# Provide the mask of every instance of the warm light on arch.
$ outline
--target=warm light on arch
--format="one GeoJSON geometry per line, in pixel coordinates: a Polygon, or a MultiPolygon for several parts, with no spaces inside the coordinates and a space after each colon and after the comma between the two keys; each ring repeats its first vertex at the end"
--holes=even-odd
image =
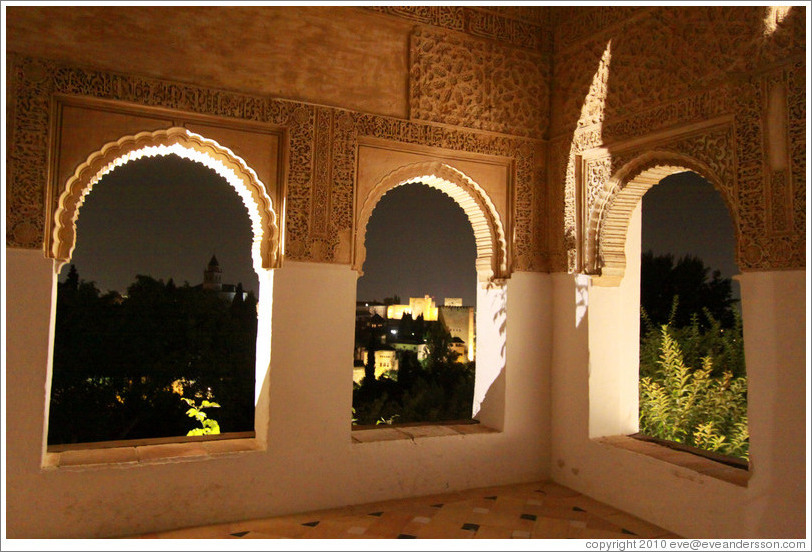
{"type": "Polygon", "coordinates": [[[778,28],[786,18],[788,16],[792,6],[768,6],[766,9],[766,13],[764,19],[764,27],[763,31],[764,35],[768,37],[775,33],[778,28]]]}
{"type": "Polygon", "coordinates": [[[391,190],[399,186],[414,183],[421,183],[441,191],[453,199],[465,212],[473,229],[477,252],[476,269],[480,281],[487,282],[504,279],[508,276],[507,248],[504,230],[496,208],[480,186],[460,171],[440,162],[423,162],[403,166],[386,175],[372,190],[365,200],[358,215],[355,245],[354,267],[360,274],[366,257],[365,240],[366,230],[371,214],[383,196],[391,190]]]}
{"type": "Polygon", "coordinates": [[[720,184],[718,176],[705,164],[685,156],[669,152],[653,151],[640,156],[620,168],[610,180],[605,192],[597,200],[589,216],[585,248],[585,273],[594,275],[593,281],[596,285],[613,286],[618,285],[624,276],[626,264],[625,249],[627,231],[632,213],[647,191],[666,177],[681,172],[692,171],[706,179],[721,194],[733,222],[734,228],[738,228],[738,220],[731,199],[720,184]]]}
{"type": "Polygon", "coordinates": [[[273,268],[277,258],[279,235],[276,212],[264,185],[253,170],[239,157],[226,147],[180,127],[172,128],[128,136],[106,144],[99,150],[91,154],[84,163],[80,164],[62,189],[52,222],[53,228],[50,256],[58,261],[58,266],[69,261],[76,246],[76,223],[80,208],[95,184],[111,171],[132,161],[146,157],[173,155],[199,163],[211,169],[224,178],[240,196],[247,209],[253,233],[252,256],[255,271],[259,274],[261,270],[273,268]]]}

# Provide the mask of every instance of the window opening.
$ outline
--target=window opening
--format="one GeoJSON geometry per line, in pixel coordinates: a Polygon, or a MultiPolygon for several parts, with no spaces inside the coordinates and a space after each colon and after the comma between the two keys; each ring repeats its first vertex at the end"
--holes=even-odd
{"type": "Polygon", "coordinates": [[[466,214],[453,199],[438,190],[419,183],[412,183],[392,189],[384,195],[373,211],[366,229],[364,275],[358,280],[353,375],[353,424],[374,425],[471,420],[475,376],[477,275],[476,270],[476,247],[473,230],[466,214]]]}
{"type": "Polygon", "coordinates": [[[738,272],[734,258],[735,242],[730,216],[721,197],[711,184],[695,173],[685,172],[666,177],[643,196],[641,275],[640,366],[640,434],[742,459],[748,459],[747,393],[739,287],[732,277],[738,272]]]}
{"type": "Polygon", "coordinates": [[[245,205],[224,178],[201,164],[174,155],[137,159],[106,174],[87,196],[76,223],[77,239],[70,266],[63,267],[59,275],[48,435],[48,445],[223,433],[253,432],[258,278],[252,266],[252,229],[245,205]]]}

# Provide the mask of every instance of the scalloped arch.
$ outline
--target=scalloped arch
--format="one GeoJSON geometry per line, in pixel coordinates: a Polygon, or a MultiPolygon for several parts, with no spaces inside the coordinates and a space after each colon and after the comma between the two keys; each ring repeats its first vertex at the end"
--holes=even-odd
{"type": "Polygon", "coordinates": [[[91,154],[84,163],[80,164],[62,189],[53,219],[52,243],[49,252],[51,257],[64,263],[70,260],[76,244],[76,223],[80,208],[93,187],[104,175],[129,162],[145,157],[174,155],[200,163],[213,170],[227,181],[240,196],[248,211],[253,233],[252,256],[255,271],[272,268],[276,264],[279,241],[278,219],[264,185],[253,170],[238,156],[229,149],[179,126],[152,132],[142,132],[132,136],[125,136],[114,142],[107,143],[99,150],[91,154]]]}
{"type": "Polygon", "coordinates": [[[462,172],[446,164],[434,161],[409,164],[398,168],[385,176],[371,191],[364,201],[358,215],[355,245],[355,260],[353,266],[361,275],[366,255],[365,242],[366,229],[372,212],[384,195],[396,187],[412,183],[422,183],[439,190],[453,199],[465,212],[473,229],[477,251],[476,270],[480,281],[493,281],[508,277],[507,248],[505,235],[502,223],[494,205],[482,188],[462,172]]]}
{"type": "Polygon", "coordinates": [[[719,178],[709,166],[688,156],[664,151],[652,151],[637,157],[619,169],[610,180],[610,184],[597,200],[590,213],[586,235],[584,271],[588,274],[598,275],[594,280],[596,284],[610,286],[619,284],[623,277],[626,265],[625,250],[626,235],[632,213],[646,192],[667,176],[681,172],[692,171],[709,181],[722,196],[735,228],[738,229],[738,220],[732,199],[721,184],[719,178]]]}

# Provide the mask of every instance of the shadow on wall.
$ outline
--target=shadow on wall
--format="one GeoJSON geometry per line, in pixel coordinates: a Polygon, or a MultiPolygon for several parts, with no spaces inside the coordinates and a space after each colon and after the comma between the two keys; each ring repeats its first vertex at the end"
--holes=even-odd
{"type": "Polygon", "coordinates": [[[505,402],[506,336],[506,311],[507,287],[504,283],[482,282],[478,286],[477,309],[477,365],[473,407],[473,417],[492,428],[502,430],[504,424],[505,402]]]}

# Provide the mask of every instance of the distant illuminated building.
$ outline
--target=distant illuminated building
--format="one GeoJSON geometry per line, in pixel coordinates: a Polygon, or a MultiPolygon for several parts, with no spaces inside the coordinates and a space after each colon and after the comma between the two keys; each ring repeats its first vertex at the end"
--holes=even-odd
{"type": "MultiPolygon", "coordinates": [[[[375,368],[374,370],[375,378],[377,379],[387,372],[392,371],[397,371],[399,366],[395,347],[385,346],[374,351],[375,368]]],[[[365,366],[368,361],[368,350],[361,350],[362,364],[354,367],[353,372],[353,381],[359,384],[365,376],[365,366]]]]}
{"type": "Polygon", "coordinates": [[[414,320],[421,315],[425,321],[438,321],[438,309],[436,304],[431,296],[427,295],[421,298],[410,297],[408,305],[402,304],[397,304],[389,305],[387,309],[387,318],[400,320],[406,314],[410,314],[414,320]]]}
{"type": "Polygon", "coordinates": [[[438,319],[450,333],[453,340],[459,340],[459,342],[455,342],[455,350],[460,353],[459,362],[474,361],[475,357],[475,311],[474,307],[466,306],[461,306],[462,300],[459,301],[460,305],[450,305],[448,299],[445,305],[438,308],[438,319]]]}
{"type": "MultiPolygon", "coordinates": [[[[358,302],[356,311],[357,335],[360,328],[379,331],[384,323],[387,331],[381,333],[381,339],[396,350],[416,352],[419,361],[425,359],[427,355],[425,343],[421,337],[411,337],[398,335],[397,322],[408,315],[415,321],[420,316],[426,322],[441,322],[453,339],[449,349],[458,354],[457,362],[469,362],[475,360],[475,308],[471,306],[464,306],[462,298],[445,298],[443,305],[438,307],[431,295],[420,297],[411,297],[408,304],[383,304],[375,302],[358,302]],[[373,320],[377,322],[372,329],[373,320]]],[[[397,365],[391,365],[388,358],[381,357],[380,366],[376,352],[376,373],[391,369],[397,370],[397,365]]],[[[355,360],[358,364],[366,353],[366,343],[358,342],[356,346],[355,360]]],[[[357,375],[353,377],[358,382],[357,375]]]]}

